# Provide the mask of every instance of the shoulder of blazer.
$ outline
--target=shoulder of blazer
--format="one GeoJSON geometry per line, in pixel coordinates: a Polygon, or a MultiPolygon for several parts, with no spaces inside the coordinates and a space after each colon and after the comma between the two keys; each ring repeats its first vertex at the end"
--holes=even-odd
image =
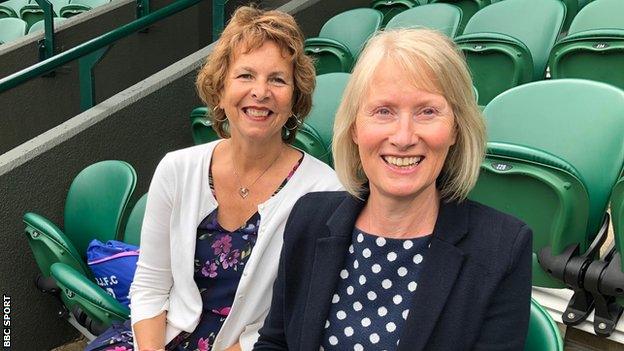
{"type": "Polygon", "coordinates": [[[470,216],[468,234],[465,241],[459,244],[462,248],[469,249],[469,251],[479,252],[478,256],[480,261],[490,261],[489,265],[484,262],[488,268],[496,270],[500,269],[505,270],[514,262],[522,249],[520,246],[526,248],[528,241],[530,249],[530,245],[532,233],[529,227],[522,221],[515,217],[474,201],[467,200],[465,203],[469,210],[470,216]]]}

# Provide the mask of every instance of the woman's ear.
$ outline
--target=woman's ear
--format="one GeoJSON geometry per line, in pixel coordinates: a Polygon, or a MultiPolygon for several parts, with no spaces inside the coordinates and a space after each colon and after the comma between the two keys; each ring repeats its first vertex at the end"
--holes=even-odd
{"type": "Polygon", "coordinates": [[[351,136],[353,141],[357,146],[358,144],[358,140],[357,131],[354,123],[351,128],[351,136]]]}

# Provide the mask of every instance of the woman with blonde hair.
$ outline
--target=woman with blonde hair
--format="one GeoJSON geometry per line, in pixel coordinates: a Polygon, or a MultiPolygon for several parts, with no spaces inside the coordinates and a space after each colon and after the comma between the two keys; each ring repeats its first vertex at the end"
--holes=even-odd
{"type": "Polygon", "coordinates": [[[315,74],[311,59],[304,54],[303,35],[291,15],[276,11],[266,11],[243,6],[236,11],[198,75],[196,84],[200,97],[213,110],[210,117],[221,140],[169,153],[158,165],[149,191],[142,231],[139,260],[131,292],[131,315],[136,350],[251,350],[268,311],[286,219],[298,198],[311,191],[336,190],[341,187],[333,171],[326,165],[290,145],[301,123],[310,110],[315,74]]]}
{"type": "Polygon", "coordinates": [[[432,30],[410,29],[379,33],[370,40],[356,64],[337,113],[334,128],[333,151],[336,172],[348,192],[327,192],[308,194],[298,201],[286,226],[285,240],[271,307],[254,350],[475,350],[523,350],[529,320],[531,285],[531,230],[519,220],[465,198],[477,180],[486,140],[484,124],[475,100],[470,76],[463,58],[451,40],[432,30]]]}

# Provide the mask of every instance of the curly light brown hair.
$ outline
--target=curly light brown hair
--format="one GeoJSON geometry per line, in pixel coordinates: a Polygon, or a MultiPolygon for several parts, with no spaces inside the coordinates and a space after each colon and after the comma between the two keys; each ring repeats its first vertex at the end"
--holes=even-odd
{"type": "Polygon", "coordinates": [[[242,6],[235,11],[205,63],[198,74],[196,81],[196,87],[201,100],[210,108],[216,108],[209,115],[214,129],[221,138],[230,138],[226,125],[226,116],[223,109],[217,108],[219,101],[231,63],[237,53],[248,53],[259,48],[267,41],[273,41],[281,48],[285,57],[289,58],[293,65],[294,84],[292,112],[296,119],[291,118],[287,119],[288,133],[283,133],[283,140],[289,143],[293,141],[300,124],[310,111],[312,104],[312,95],[315,85],[315,69],[311,58],[304,54],[304,35],[292,16],[286,13],[274,10],[266,11],[251,6],[242,6]]]}

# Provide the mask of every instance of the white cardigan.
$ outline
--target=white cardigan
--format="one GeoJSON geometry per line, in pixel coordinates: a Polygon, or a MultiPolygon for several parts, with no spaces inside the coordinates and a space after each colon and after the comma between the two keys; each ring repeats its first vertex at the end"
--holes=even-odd
{"type": "MultiPolygon", "coordinates": [[[[213,150],[219,141],[213,142],[168,153],[158,165],[150,186],[141,236],[140,254],[133,283],[130,290],[132,324],[167,311],[166,344],[182,331],[193,332],[198,323],[202,309],[202,301],[194,277],[194,259],[197,229],[200,222],[218,206],[209,186],[208,174],[213,150]]],[[[242,274],[232,308],[214,343],[213,350],[218,351],[240,342],[242,350],[251,350],[270,307],[273,283],[277,273],[285,223],[295,202],[304,194],[315,191],[338,190],[342,188],[333,170],[325,164],[305,153],[302,163],[283,189],[257,208],[261,218],[258,238],[242,274]]]]}

